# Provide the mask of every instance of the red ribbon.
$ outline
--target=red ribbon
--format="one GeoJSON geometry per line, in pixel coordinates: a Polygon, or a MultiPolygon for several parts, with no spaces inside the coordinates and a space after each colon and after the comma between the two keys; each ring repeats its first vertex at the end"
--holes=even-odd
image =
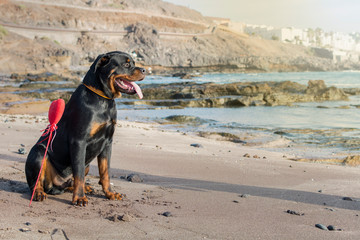
{"type": "Polygon", "coordinates": [[[56,124],[49,124],[46,129],[42,130],[41,131],[45,132],[42,135],[43,137],[49,135],[49,133],[54,132],[55,132],[55,133],[52,139],[51,138],[52,137],[48,138],[50,137],[49,136],[37,143],[38,144],[42,143],[42,142],[49,138],[50,141],[50,139],[51,139],[51,146],[50,144],[51,151],[53,151],[52,146],[54,140],[56,136],[56,132],[57,128],[58,128],[56,124]]]}
{"type": "Polygon", "coordinates": [[[53,141],[52,136],[52,134],[55,130],[57,127],[55,123],[55,126],[49,125],[47,132],[43,132],[45,133],[41,136],[47,136],[45,135],[49,134],[48,141],[45,152],[42,162],[40,170],[38,175],[37,180],[34,187],[31,198],[29,205],[30,207],[35,193],[36,187],[38,183],[42,171],[46,156],[50,142],[51,138],[53,141]]]}
{"type": "Polygon", "coordinates": [[[48,141],[44,155],[41,166],[36,183],[35,184],[31,198],[29,206],[31,206],[31,205],[39,179],[40,178],[43,167],[48,150],[48,148],[51,141],[51,151],[53,151],[52,148],[52,144],[55,138],[56,134],[57,124],[61,118],[65,108],[65,104],[64,100],[60,99],[57,100],[52,102],[49,109],[49,113],[48,115],[50,124],[48,125],[46,129],[42,130],[45,132],[41,135],[44,137],[48,135],[50,135],[48,137],[37,143],[38,144],[39,144],[47,139],[48,139],[48,141]],[[54,137],[53,136],[53,132],[55,132],[54,137]]]}

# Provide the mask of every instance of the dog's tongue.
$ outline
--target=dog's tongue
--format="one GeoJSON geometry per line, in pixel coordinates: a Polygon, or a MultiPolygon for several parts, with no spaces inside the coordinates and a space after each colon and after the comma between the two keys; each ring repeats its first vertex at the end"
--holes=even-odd
{"type": "Polygon", "coordinates": [[[144,98],[143,97],[143,94],[139,86],[134,82],[129,82],[134,88],[136,92],[140,99],[144,98]]]}

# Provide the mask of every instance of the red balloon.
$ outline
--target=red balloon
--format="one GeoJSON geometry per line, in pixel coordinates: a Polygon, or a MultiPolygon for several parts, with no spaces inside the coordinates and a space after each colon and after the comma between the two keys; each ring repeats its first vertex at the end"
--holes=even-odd
{"type": "Polygon", "coordinates": [[[49,121],[51,125],[53,124],[57,124],[60,120],[63,114],[65,107],[65,103],[63,99],[59,99],[54,101],[53,101],[50,106],[48,115],[49,121]]]}

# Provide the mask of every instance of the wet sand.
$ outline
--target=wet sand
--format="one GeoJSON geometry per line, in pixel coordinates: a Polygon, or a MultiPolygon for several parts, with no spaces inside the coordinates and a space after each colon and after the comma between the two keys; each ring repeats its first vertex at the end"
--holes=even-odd
{"type": "Polygon", "coordinates": [[[34,202],[29,208],[30,192],[27,186],[24,171],[26,155],[17,153],[21,147],[28,152],[41,134],[40,130],[47,126],[46,113],[41,116],[21,115],[0,115],[0,217],[0,239],[7,239],[144,239],[358,239],[360,235],[360,168],[313,163],[291,161],[281,153],[260,150],[238,144],[159,130],[156,125],[122,121],[118,122],[114,138],[111,172],[113,189],[127,195],[123,201],[112,201],[105,199],[98,182],[98,175],[96,161],[91,165],[90,175],[87,181],[93,185],[95,192],[89,195],[89,207],[71,206],[71,193],[48,197],[45,202],[34,202]],[[331,231],[318,229],[314,224],[332,225],[342,231],[331,231]],[[132,174],[141,178],[142,182],[130,182],[125,179],[132,174]],[[190,146],[198,143],[200,148],[190,146]]]}

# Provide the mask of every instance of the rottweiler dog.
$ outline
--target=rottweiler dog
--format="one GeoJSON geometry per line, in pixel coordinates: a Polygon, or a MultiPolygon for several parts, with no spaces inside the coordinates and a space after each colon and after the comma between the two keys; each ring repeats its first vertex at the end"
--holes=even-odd
{"type": "Polygon", "coordinates": [[[121,96],[121,93],[136,94],[142,99],[142,93],[140,88],[135,82],[145,79],[145,69],[137,67],[130,55],[118,51],[114,51],[98,56],[85,76],[82,82],[74,92],[65,107],[64,113],[59,122],[56,134],[46,156],[42,171],[37,185],[35,186],[41,166],[46,147],[46,136],[42,136],[30,151],[26,161],[25,170],[27,182],[31,192],[35,189],[34,200],[39,201],[45,200],[48,194],[59,194],[68,188],[73,191],[72,203],[81,206],[86,206],[89,202],[84,194],[92,189],[85,185],[85,177],[89,170],[90,162],[97,157],[101,186],[106,197],[112,200],[121,200],[122,195],[111,190],[109,173],[113,136],[117,119],[116,105],[114,99],[121,96]]]}

